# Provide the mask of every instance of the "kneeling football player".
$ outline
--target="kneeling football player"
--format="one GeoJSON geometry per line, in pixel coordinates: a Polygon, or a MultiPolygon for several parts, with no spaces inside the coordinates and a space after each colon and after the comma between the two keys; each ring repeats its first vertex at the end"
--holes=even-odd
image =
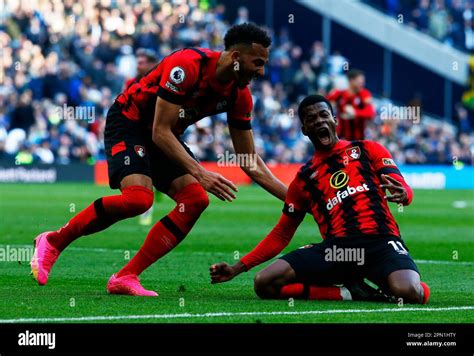
{"type": "Polygon", "coordinates": [[[302,130],[315,146],[315,153],[311,160],[300,169],[289,188],[280,220],[267,237],[260,244],[233,266],[223,263],[213,264],[210,269],[212,283],[224,282],[278,255],[289,243],[307,212],[311,213],[319,227],[323,242],[305,246],[279,258],[255,276],[254,288],[258,296],[265,299],[292,298],[343,300],[395,301],[402,297],[403,302],[424,304],[428,300],[430,291],[427,285],[421,281],[417,266],[409,254],[387,202],[394,202],[400,206],[411,204],[413,194],[393,160],[391,154],[381,145],[372,141],[341,141],[336,134],[337,121],[330,103],[324,96],[312,95],[303,99],[297,111],[302,123],[302,130]],[[365,283],[364,278],[379,286],[379,291],[365,283]],[[384,194],[387,188],[392,195],[384,194]]]}

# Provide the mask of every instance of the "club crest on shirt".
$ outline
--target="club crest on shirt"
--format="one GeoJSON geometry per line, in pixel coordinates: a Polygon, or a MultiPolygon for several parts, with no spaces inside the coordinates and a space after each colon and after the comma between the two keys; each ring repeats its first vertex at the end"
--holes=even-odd
{"type": "Polygon", "coordinates": [[[144,147],[140,145],[136,145],[135,144],[134,149],[138,156],[143,157],[145,156],[146,152],[144,147]]]}
{"type": "Polygon", "coordinates": [[[186,76],[185,73],[184,69],[178,66],[175,67],[170,70],[170,80],[175,83],[178,84],[182,83],[184,81],[186,76]]]}
{"type": "Polygon", "coordinates": [[[345,150],[347,151],[345,151],[348,156],[353,159],[359,159],[361,155],[360,147],[356,146],[357,147],[352,147],[345,150]]]}

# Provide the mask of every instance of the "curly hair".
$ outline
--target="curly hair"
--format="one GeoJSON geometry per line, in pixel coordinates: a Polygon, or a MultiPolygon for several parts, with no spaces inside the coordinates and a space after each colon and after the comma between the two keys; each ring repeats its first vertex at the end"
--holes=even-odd
{"type": "Polygon", "coordinates": [[[252,23],[242,23],[244,24],[235,25],[230,28],[227,32],[224,38],[225,50],[229,50],[233,46],[239,44],[248,44],[257,43],[262,45],[263,47],[268,48],[271,44],[271,39],[266,30],[263,29],[252,23]]]}
{"type": "Polygon", "coordinates": [[[298,115],[301,121],[303,121],[303,109],[311,105],[313,105],[317,103],[323,102],[327,104],[329,109],[331,113],[334,117],[334,113],[333,108],[330,102],[324,96],[320,95],[309,95],[303,99],[299,105],[298,110],[298,115]]]}

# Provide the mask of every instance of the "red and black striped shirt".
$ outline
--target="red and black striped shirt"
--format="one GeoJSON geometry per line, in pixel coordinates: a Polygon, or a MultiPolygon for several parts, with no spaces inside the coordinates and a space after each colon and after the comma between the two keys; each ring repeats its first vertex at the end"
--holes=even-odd
{"type": "Polygon", "coordinates": [[[395,164],[391,155],[385,147],[373,141],[351,141],[339,140],[330,151],[316,152],[310,161],[302,167],[290,185],[288,191],[280,220],[269,235],[250,253],[241,259],[248,269],[278,255],[290,241],[307,212],[311,213],[319,227],[320,232],[323,239],[330,237],[342,238],[372,235],[388,235],[400,237],[400,232],[397,224],[389,209],[384,190],[380,187],[382,174],[390,175],[401,183],[407,191],[406,206],[412,202],[413,193],[395,164]]]}
{"type": "Polygon", "coordinates": [[[404,181],[389,152],[381,145],[372,141],[351,141],[340,140],[329,152],[317,152],[309,162],[301,168],[291,185],[287,197],[284,212],[291,215],[294,211],[302,213],[309,211],[313,216],[319,227],[322,237],[341,237],[365,235],[389,235],[400,236],[398,226],[384,198],[385,194],[384,190],[379,187],[382,183],[380,174],[392,174],[398,180],[404,181]]]}
{"type": "Polygon", "coordinates": [[[239,88],[235,81],[223,84],[216,79],[216,68],[221,52],[212,51],[204,48],[185,48],[174,52],[165,58],[141,78],[130,83],[116,99],[116,103],[121,107],[122,113],[126,118],[135,121],[143,121],[150,129],[153,121],[157,95],[166,101],[182,106],[183,112],[173,130],[176,134],[181,134],[189,126],[206,117],[221,113],[227,113],[227,120],[229,125],[239,129],[246,130],[251,128],[251,114],[253,106],[252,96],[248,87],[239,88]]]}

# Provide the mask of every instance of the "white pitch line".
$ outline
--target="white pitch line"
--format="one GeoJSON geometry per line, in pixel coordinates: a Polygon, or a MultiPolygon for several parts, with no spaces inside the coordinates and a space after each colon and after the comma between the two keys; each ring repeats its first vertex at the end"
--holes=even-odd
{"type": "Polygon", "coordinates": [[[288,311],[260,312],[222,312],[194,314],[190,313],[172,314],[129,315],[107,316],[66,317],[46,318],[29,318],[7,319],[0,319],[0,323],[42,323],[85,321],[102,321],[125,320],[156,319],[171,319],[194,318],[232,317],[237,316],[276,316],[281,315],[285,316],[300,315],[340,314],[365,313],[381,313],[390,312],[394,313],[407,312],[415,312],[419,311],[430,312],[456,311],[467,310],[474,310],[474,306],[458,306],[460,307],[421,308],[423,307],[405,308],[392,308],[370,309],[342,309],[324,310],[292,312],[288,311]]]}
{"type": "Polygon", "coordinates": [[[461,261],[457,262],[453,261],[433,260],[415,260],[416,263],[421,264],[435,264],[454,265],[474,265],[474,262],[466,261],[461,261]]]}
{"type": "MultiPolygon", "coordinates": [[[[120,249],[95,248],[87,247],[69,247],[66,251],[86,251],[100,253],[121,253],[123,254],[126,250],[133,254],[139,251],[138,250],[120,249]]],[[[462,261],[454,262],[456,261],[434,260],[418,260],[418,259],[414,262],[421,264],[431,264],[454,265],[466,265],[470,266],[474,265],[474,261],[462,261]]],[[[173,253],[198,255],[207,256],[213,256],[230,255],[230,253],[218,252],[195,251],[191,252],[180,251],[176,251],[173,253]]],[[[1,249],[7,246],[21,248],[33,248],[32,245],[22,244],[0,244],[1,249]]]]}

